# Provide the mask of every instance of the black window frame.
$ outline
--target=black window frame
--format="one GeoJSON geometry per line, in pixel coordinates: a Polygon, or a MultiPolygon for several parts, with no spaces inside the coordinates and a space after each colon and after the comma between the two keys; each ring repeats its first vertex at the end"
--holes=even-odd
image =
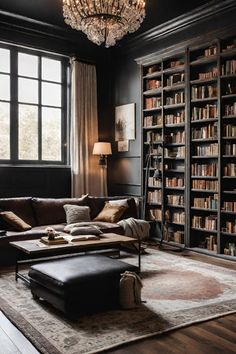
{"type": "Polygon", "coordinates": [[[69,166],[70,161],[69,150],[69,143],[70,107],[70,92],[71,88],[70,77],[70,68],[69,57],[62,55],[32,48],[18,46],[16,45],[0,42],[0,48],[10,50],[10,73],[4,73],[0,71],[0,74],[5,74],[10,76],[10,101],[0,99],[0,102],[10,102],[10,159],[0,159],[0,166],[8,165],[20,166],[25,165],[30,166],[69,166]],[[20,104],[38,106],[38,160],[27,160],[19,159],[18,150],[19,141],[18,140],[18,123],[19,119],[18,114],[18,109],[20,104]],[[61,108],[61,160],[42,160],[42,107],[55,108],[61,108]],[[38,103],[32,103],[18,102],[18,78],[25,78],[34,80],[38,82],[38,103]],[[18,74],[18,53],[30,54],[38,56],[38,77],[34,78],[18,74]],[[61,84],[61,107],[53,106],[42,104],[42,82],[57,84],[61,84]],[[42,78],[42,58],[60,60],[61,64],[61,82],[46,80],[42,78]]]}

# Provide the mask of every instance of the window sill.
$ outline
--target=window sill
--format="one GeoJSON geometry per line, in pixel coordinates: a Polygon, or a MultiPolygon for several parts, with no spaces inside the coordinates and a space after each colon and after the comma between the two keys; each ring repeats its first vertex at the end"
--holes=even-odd
{"type": "Polygon", "coordinates": [[[35,164],[1,164],[0,162],[0,168],[33,168],[37,169],[37,168],[54,169],[71,169],[71,166],[69,165],[49,165],[51,164],[46,165],[42,164],[43,165],[35,164]]]}

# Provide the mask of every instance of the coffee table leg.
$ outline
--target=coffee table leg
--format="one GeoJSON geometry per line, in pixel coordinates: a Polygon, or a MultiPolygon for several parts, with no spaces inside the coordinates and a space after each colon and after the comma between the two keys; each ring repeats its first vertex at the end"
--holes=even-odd
{"type": "Polygon", "coordinates": [[[18,262],[18,252],[16,253],[16,257],[15,272],[15,281],[19,280],[18,279],[18,271],[19,267],[18,262]]]}

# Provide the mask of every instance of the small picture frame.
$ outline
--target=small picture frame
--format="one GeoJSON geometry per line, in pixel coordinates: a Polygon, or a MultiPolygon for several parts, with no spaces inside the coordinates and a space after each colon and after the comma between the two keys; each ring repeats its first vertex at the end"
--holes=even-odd
{"type": "Polygon", "coordinates": [[[126,140],[122,141],[118,141],[118,152],[128,152],[129,150],[129,140],[126,140]]]}

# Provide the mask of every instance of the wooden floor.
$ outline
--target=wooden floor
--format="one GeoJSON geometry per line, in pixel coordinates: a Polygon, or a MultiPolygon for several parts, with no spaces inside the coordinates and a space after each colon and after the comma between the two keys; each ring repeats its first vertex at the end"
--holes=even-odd
{"type": "MultiPolygon", "coordinates": [[[[190,326],[185,328],[170,332],[164,335],[159,335],[150,339],[139,341],[120,347],[120,348],[107,351],[110,354],[187,354],[231,354],[236,353],[236,313],[210,321],[190,326]]],[[[0,354],[36,354],[38,353],[19,331],[8,321],[4,315],[0,311],[0,354]]],[[[179,256],[197,260],[236,270],[236,262],[232,262],[210,257],[187,251],[181,252],[175,252],[165,246],[165,252],[174,253],[179,256]]]]}

